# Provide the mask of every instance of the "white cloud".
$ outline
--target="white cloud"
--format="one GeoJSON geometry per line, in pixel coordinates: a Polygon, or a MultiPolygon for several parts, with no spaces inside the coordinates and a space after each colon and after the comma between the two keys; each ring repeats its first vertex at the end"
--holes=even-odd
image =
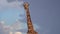
{"type": "MultiPolygon", "coordinates": [[[[0,0],[0,9],[9,8],[17,8],[21,7],[21,6],[23,3],[23,1],[19,2],[13,1],[15,2],[8,3],[7,0],[0,0]]],[[[19,21],[17,21],[17,23],[12,24],[14,25],[8,26],[10,25],[5,25],[3,26],[5,30],[3,31],[7,31],[5,32],[12,30],[17,29],[15,30],[23,29],[27,29],[27,23],[23,23],[19,21]]],[[[40,27],[38,25],[34,25],[34,28],[38,29],[36,28],[40,27]]],[[[4,21],[1,22],[4,23],[4,21]]],[[[23,12],[22,11],[22,13],[23,13],[23,12]]]]}
{"type": "MultiPolygon", "coordinates": [[[[20,21],[16,20],[18,21],[12,25],[13,29],[18,30],[27,29],[27,23],[26,22],[24,23],[20,21]]],[[[38,25],[34,24],[33,25],[35,30],[40,29],[38,25]]]]}
{"type": "Polygon", "coordinates": [[[27,24],[19,21],[15,21],[17,22],[10,26],[14,28],[13,29],[17,30],[24,29],[27,27],[27,24]]]}
{"type": "Polygon", "coordinates": [[[9,34],[14,34],[12,33],[17,34],[22,34],[22,32],[9,32],[9,34]]]}
{"type": "Polygon", "coordinates": [[[15,34],[23,34],[20,32],[15,32],[15,34]]]}
{"type": "Polygon", "coordinates": [[[9,7],[18,8],[23,4],[23,1],[17,2],[19,1],[16,1],[8,3],[7,0],[0,0],[0,9],[9,7]]]}
{"type": "Polygon", "coordinates": [[[6,21],[1,21],[0,23],[4,24],[5,22],[6,21]]]}
{"type": "MultiPolygon", "coordinates": [[[[6,24],[3,25],[2,23],[4,31],[7,33],[9,30],[9,32],[12,31],[16,32],[16,30],[23,30],[27,29],[27,23],[24,23],[17,20],[18,21],[10,26],[11,25],[4,25],[6,24]]],[[[39,28],[39,26],[35,24],[34,25],[35,30],[39,28]]]]}

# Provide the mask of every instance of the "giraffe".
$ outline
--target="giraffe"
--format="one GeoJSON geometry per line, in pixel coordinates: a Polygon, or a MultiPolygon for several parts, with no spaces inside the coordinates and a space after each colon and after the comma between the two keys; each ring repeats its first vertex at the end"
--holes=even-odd
{"type": "Polygon", "coordinates": [[[24,8],[26,11],[27,22],[28,30],[27,34],[39,34],[34,30],[33,26],[30,15],[29,10],[29,6],[28,2],[25,2],[23,6],[24,6],[24,8]]]}

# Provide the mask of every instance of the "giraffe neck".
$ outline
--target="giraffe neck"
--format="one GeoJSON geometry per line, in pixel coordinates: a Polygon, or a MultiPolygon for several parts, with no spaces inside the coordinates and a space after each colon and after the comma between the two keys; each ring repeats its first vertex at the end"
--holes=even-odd
{"type": "Polygon", "coordinates": [[[34,30],[31,19],[29,11],[29,4],[28,3],[24,3],[24,7],[26,11],[27,22],[28,30],[27,34],[39,34],[35,31],[34,30]]]}
{"type": "Polygon", "coordinates": [[[33,27],[30,15],[29,10],[28,8],[26,11],[27,19],[28,31],[33,31],[34,30],[33,27]]]}

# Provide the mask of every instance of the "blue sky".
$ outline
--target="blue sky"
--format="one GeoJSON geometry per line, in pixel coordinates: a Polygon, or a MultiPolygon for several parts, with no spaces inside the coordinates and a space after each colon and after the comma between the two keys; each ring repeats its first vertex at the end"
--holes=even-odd
{"type": "Polygon", "coordinates": [[[38,23],[36,24],[40,25],[41,28],[43,28],[39,30],[39,34],[44,34],[42,33],[46,34],[60,34],[60,24],[59,26],[60,22],[60,0],[27,0],[30,4],[30,10],[33,23],[38,23]],[[47,32],[48,33],[46,33],[46,32],[47,32]]]}
{"type": "Polygon", "coordinates": [[[6,21],[6,23],[4,24],[10,25],[16,22],[16,20],[21,19],[22,19],[26,16],[23,16],[24,14],[24,9],[22,7],[20,10],[16,8],[8,8],[1,10],[0,15],[0,20],[2,21],[6,21]],[[21,15],[24,17],[19,16],[21,15]]]}
{"type": "MultiPolygon", "coordinates": [[[[36,31],[38,31],[38,34],[60,34],[60,0],[24,0],[24,1],[28,1],[30,5],[30,14],[31,14],[32,22],[33,22],[33,24],[35,24],[39,27],[36,31]]],[[[20,9],[16,9],[16,8],[14,8],[15,7],[15,5],[13,5],[13,3],[11,4],[11,3],[9,3],[10,4],[10,6],[7,4],[6,3],[2,3],[1,5],[5,5],[1,7],[6,7],[7,6],[7,7],[11,7],[11,5],[13,5],[12,7],[15,9],[9,8],[8,10],[11,10],[12,11],[13,10],[14,11],[16,9],[17,11],[16,12],[18,11],[19,13],[20,9]],[[8,5],[8,6],[7,5],[8,5]],[[19,11],[18,10],[19,10],[19,11]]],[[[26,31],[26,29],[20,30],[19,31],[22,31],[25,32],[26,31]]],[[[15,0],[8,0],[9,2],[15,1],[15,0]]],[[[15,18],[17,18],[15,17],[15,18]]],[[[10,17],[9,18],[10,18],[10,17]]],[[[20,18],[20,17],[19,17],[20,18]]],[[[25,19],[25,18],[24,18],[25,19]]]]}

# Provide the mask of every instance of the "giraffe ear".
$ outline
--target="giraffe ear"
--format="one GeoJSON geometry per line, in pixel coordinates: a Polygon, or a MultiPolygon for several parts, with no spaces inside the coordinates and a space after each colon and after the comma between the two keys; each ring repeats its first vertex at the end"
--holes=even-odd
{"type": "Polygon", "coordinates": [[[24,2],[25,5],[26,3],[29,7],[29,3],[28,2],[24,2]]]}

